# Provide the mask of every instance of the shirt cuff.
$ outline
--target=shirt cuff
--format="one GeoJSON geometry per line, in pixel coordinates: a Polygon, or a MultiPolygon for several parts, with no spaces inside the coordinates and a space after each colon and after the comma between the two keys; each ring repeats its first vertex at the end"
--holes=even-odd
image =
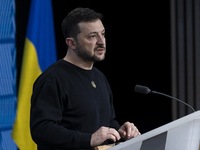
{"type": "Polygon", "coordinates": [[[80,148],[91,148],[90,143],[92,134],[88,133],[81,133],[80,135],[79,144],[80,148]]]}

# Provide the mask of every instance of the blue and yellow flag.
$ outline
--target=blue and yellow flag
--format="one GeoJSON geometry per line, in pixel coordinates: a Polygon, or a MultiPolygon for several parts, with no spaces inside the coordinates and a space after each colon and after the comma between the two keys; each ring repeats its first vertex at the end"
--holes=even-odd
{"type": "Polygon", "coordinates": [[[37,149],[36,144],[32,140],[30,132],[30,111],[31,99],[33,84],[37,77],[49,66],[57,60],[56,51],[55,36],[54,29],[53,14],[52,9],[51,0],[32,0],[30,10],[28,24],[24,50],[21,72],[19,87],[18,93],[17,114],[16,120],[13,127],[12,136],[15,142],[20,150],[28,150],[37,149]]]}

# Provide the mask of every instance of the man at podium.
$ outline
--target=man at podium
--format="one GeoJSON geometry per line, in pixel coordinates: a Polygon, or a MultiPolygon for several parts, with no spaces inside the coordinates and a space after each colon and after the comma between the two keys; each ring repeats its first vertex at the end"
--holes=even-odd
{"type": "Polygon", "coordinates": [[[101,21],[102,15],[88,8],[76,8],[69,13],[63,21],[62,28],[66,43],[68,47],[66,56],[52,65],[45,71],[38,78],[34,84],[31,102],[31,115],[30,120],[31,134],[33,139],[36,143],[39,150],[70,149],[92,149],[97,146],[111,143],[123,139],[125,140],[133,138],[141,134],[133,123],[127,122],[120,126],[115,119],[112,94],[109,84],[106,78],[97,68],[93,67],[94,62],[104,60],[106,51],[105,33],[105,29],[101,21]]]}

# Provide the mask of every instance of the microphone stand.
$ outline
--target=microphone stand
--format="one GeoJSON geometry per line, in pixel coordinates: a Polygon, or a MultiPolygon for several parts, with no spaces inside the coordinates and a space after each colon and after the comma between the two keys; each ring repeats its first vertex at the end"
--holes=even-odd
{"type": "Polygon", "coordinates": [[[155,91],[151,91],[151,93],[152,93],[165,96],[166,97],[170,98],[182,103],[191,108],[194,113],[195,111],[195,109],[191,106],[183,101],[180,100],[176,98],[163,93],[155,91]]]}

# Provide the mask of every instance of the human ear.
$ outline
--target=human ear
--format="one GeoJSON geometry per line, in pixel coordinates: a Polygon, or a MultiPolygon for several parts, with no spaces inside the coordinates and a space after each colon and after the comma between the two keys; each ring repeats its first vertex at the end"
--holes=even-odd
{"type": "Polygon", "coordinates": [[[76,49],[76,46],[74,38],[66,38],[66,43],[70,49],[71,48],[72,50],[76,49]]]}

